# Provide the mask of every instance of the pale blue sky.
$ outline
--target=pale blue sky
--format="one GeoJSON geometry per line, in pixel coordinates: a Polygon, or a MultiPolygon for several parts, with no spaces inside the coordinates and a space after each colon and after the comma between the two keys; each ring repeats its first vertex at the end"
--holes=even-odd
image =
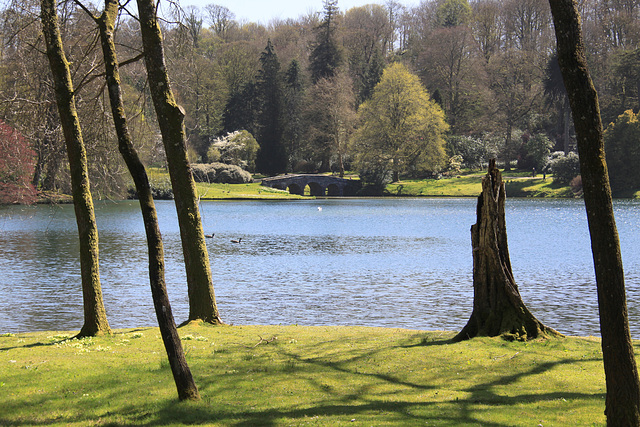
{"type": "MultiPolygon", "coordinates": [[[[236,20],[254,22],[265,24],[275,18],[283,19],[292,18],[297,18],[310,12],[317,12],[322,10],[322,0],[274,0],[270,1],[264,0],[181,0],[180,3],[183,6],[195,5],[201,8],[208,4],[216,4],[224,6],[230,9],[236,16],[236,20]]],[[[379,4],[384,4],[384,0],[338,0],[338,6],[343,12],[353,7],[374,3],[379,4]]],[[[410,7],[418,4],[418,0],[414,1],[410,0],[400,0],[399,3],[410,7]]]]}

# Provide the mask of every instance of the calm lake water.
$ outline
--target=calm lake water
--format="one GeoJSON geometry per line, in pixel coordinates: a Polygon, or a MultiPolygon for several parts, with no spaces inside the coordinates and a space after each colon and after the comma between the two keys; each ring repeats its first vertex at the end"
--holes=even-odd
{"type": "MultiPolygon", "coordinates": [[[[273,202],[231,201],[202,202],[201,207],[205,233],[215,232],[215,239],[207,239],[219,309],[224,322],[236,324],[362,325],[434,330],[458,330],[465,325],[472,308],[472,261],[469,228],[475,221],[475,199],[333,199],[273,202]],[[232,244],[230,240],[242,237],[242,244],[232,244]]],[[[507,201],[507,229],[513,271],[525,303],[542,322],[568,335],[599,335],[594,275],[584,206],[582,200],[535,200],[513,199],[507,201]]],[[[72,205],[0,208],[0,333],[42,330],[77,330],[83,325],[77,235],[72,205]]],[[[112,329],[156,325],[148,279],[145,236],[137,201],[97,203],[96,211],[100,235],[101,278],[108,318],[112,329]]],[[[623,200],[615,202],[617,226],[621,237],[632,336],[640,339],[640,201],[623,200]]],[[[187,319],[187,298],[177,222],[173,201],[157,202],[165,245],[168,289],[177,323],[187,319]]]]}

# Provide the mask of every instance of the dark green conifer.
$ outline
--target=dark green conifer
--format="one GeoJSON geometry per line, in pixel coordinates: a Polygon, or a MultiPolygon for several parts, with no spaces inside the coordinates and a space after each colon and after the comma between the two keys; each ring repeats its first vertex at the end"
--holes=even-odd
{"type": "Polygon", "coordinates": [[[283,144],[283,92],[279,60],[270,39],[269,39],[267,45],[260,57],[261,68],[258,73],[257,86],[260,107],[258,115],[258,136],[257,140],[260,146],[256,161],[256,169],[261,172],[272,175],[286,171],[287,159],[283,144]]]}

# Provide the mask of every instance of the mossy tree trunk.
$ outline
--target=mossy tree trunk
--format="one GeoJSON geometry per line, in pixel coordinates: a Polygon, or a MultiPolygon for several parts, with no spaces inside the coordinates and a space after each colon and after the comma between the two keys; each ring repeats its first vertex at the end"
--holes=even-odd
{"type": "Polygon", "coordinates": [[[79,233],[81,274],[84,310],[84,324],[78,336],[91,336],[111,332],[107,319],[102,296],[99,269],[98,234],[88,175],[86,153],[76,109],[73,85],[61,38],[55,0],[41,0],[41,17],[48,58],[53,77],[57,105],[66,145],[70,168],[72,191],[76,220],[79,233]]]}
{"type": "Polygon", "coordinates": [[[510,339],[525,340],[532,339],[545,335],[559,335],[556,331],[543,325],[527,308],[522,300],[512,272],[508,250],[505,217],[505,186],[494,159],[490,162],[488,172],[482,181],[482,192],[478,199],[477,208],[477,222],[471,228],[471,233],[473,260],[473,276],[474,296],[473,311],[467,324],[453,341],[459,341],[479,336],[503,336],[510,339]]]}
{"type": "Polygon", "coordinates": [[[640,426],[640,386],[634,352],[629,330],[623,268],[619,240],[612,205],[612,200],[604,149],[604,138],[597,93],[590,77],[588,70],[579,14],[575,0],[550,0],[557,41],[558,59],[572,109],[580,162],[580,167],[596,277],[606,388],[605,412],[608,426],[640,426]]]}
{"type": "Polygon", "coordinates": [[[118,140],[119,150],[125,161],[135,184],[139,198],[147,239],[149,262],[150,285],[157,319],[180,400],[199,400],[199,394],[185,357],[172,312],[165,284],[163,243],[152,193],[146,170],[135,149],[129,132],[123,102],[114,38],[114,28],[118,12],[118,0],[105,0],[104,11],[100,17],[95,17],[82,5],[83,9],[93,17],[99,28],[105,66],[107,87],[118,140]]]}
{"type": "Polygon", "coordinates": [[[165,63],[161,31],[156,14],[156,3],[152,0],[137,0],[145,59],[150,90],[163,140],[169,172],[175,199],[185,263],[188,288],[189,308],[189,320],[200,320],[215,324],[221,323],[216,303],[209,260],[199,211],[195,185],[187,157],[183,110],[175,101],[170,85],[165,63]]]}

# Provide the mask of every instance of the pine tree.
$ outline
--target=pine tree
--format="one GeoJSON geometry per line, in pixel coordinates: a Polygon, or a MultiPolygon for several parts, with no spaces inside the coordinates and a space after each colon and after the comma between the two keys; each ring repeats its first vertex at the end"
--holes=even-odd
{"type": "Polygon", "coordinates": [[[269,174],[275,174],[286,171],[287,159],[283,144],[283,91],[280,73],[280,64],[272,43],[269,39],[267,45],[260,57],[261,67],[258,74],[257,83],[258,95],[260,99],[260,108],[258,116],[258,142],[260,146],[256,161],[256,169],[261,172],[269,174]]]}
{"type": "Polygon", "coordinates": [[[300,157],[300,150],[303,131],[302,108],[304,94],[302,76],[299,62],[294,59],[291,62],[285,73],[284,80],[284,120],[283,143],[287,152],[288,162],[287,170],[292,171],[295,165],[296,159],[300,157]]]}
{"type": "Polygon", "coordinates": [[[343,63],[343,54],[336,40],[337,19],[339,16],[339,10],[337,4],[337,0],[324,0],[323,6],[324,12],[324,16],[322,21],[316,29],[316,40],[309,58],[310,63],[309,68],[311,75],[313,84],[317,83],[320,79],[333,77],[336,73],[337,68],[343,63]]]}

